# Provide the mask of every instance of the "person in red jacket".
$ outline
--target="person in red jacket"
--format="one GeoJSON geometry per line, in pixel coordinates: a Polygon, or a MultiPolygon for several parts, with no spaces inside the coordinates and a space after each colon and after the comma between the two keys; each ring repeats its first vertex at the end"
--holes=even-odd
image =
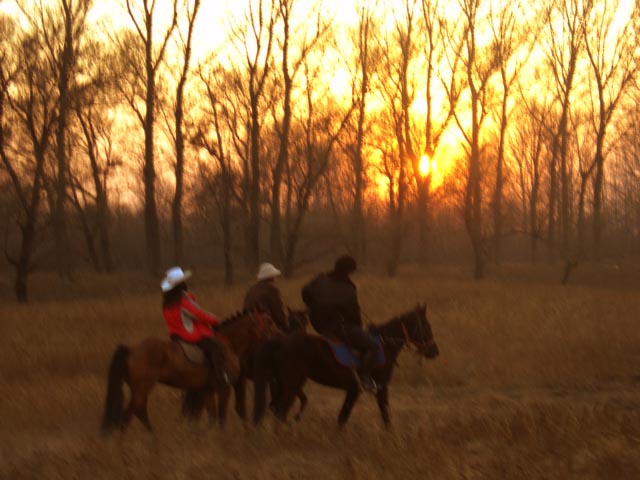
{"type": "Polygon", "coordinates": [[[187,289],[186,281],[191,275],[191,271],[184,271],[179,267],[174,267],[166,271],[166,275],[161,284],[163,295],[163,316],[172,339],[179,339],[186,342],[196,344],[202,349],[210,363],[211,369],[210,383],[214,383],[219,378],[223,378],[223,354],[214,337],[214,329],[220,324],[216,316],[204,310],[196,303],[195,298],[187,289]]]}

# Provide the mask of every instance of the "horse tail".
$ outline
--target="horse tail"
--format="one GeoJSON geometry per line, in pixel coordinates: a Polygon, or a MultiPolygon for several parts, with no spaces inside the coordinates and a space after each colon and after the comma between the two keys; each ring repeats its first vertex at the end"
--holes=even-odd
{"type": "Polygon", "coordinates": [[[103,433],[108,433],[114,429],[120,427],[122,421],[124,406],[124,398],[122,384],[128,373],[127,361],[130,352],[129,348],[123,345],[119,345],[114,352],[110,366],[108,376],[107,392],[103,417],[102,426],[103,433]]]}
{"type": "Polygon", "coordinates": [[[254,412],[253,419],[254,425],[258,425],[264,415],[266,402],[266,391],[269,380],[276,372],[276,355],[280,348],[281,344],[279,339],[275,338],[267,341],[260,346],[254,358],[254,412]]]}
{"type": "Polygon", "coordinates": [[[205,389],[200,389],[198,390],[188,390],[184,392],[182,406],[182,415],[192,421],[199,419],[204,409],[207,397],[210,392],[205,389]]]}

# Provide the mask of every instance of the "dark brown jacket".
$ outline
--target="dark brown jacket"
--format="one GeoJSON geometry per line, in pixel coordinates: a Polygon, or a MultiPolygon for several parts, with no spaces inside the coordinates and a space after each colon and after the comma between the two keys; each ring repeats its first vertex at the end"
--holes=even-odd
{"type": "Polygon", "coordinates": [[[362,321],[357,296],[357,290],[355,284],[345,275],[340,276],[333,273],[319,275],[302,288],[302,296],[304,303],[310,308],[310,319],[313,326],[319,333],[332,333],[338,335],[344,326],[353,326],[362,327],[362,321]]]}
{"type": "Polygon", "coordinates": [[[284,331],[288,331],[288,321],[284,310],[284,306],[279,289],[277,287],[271,279],[259,281],[252,285],[247,292],[244,299],[244,308],[246,309],[258,307],[260,305],[267,310],[278,326],[284,331]]]}

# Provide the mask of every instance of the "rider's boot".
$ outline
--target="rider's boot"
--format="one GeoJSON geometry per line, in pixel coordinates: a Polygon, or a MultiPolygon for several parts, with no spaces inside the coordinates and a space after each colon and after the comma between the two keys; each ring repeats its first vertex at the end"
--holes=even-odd
{"type": "Polygon", "coordinates": [[[361,359],[362,366],[359,372],[360,385],[365,392],[375,394],[377,391],[377,385],[375,381],[371,375],[371,370],[372,370],[375,352],[363,352],[361,359]]]}

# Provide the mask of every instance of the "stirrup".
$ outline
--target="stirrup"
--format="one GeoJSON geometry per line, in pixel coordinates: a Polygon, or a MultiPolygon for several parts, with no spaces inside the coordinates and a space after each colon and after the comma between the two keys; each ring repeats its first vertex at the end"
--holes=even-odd
{"type": "Polygon", "coordinates": [[[354,373],[360,390],[369,393],[376,394],[378,389],[375,381],[371,375],[365,376],[361,376],[361,374],[354,369],[354,373]]]}
{"type": "Polygon", "coordinates": [[[374,394],[378,393],[377,392],[377,385],[375,381],[371,376],[361,379],[360,385],[361,383],[361,388],[366,392],[374,394]]]}

